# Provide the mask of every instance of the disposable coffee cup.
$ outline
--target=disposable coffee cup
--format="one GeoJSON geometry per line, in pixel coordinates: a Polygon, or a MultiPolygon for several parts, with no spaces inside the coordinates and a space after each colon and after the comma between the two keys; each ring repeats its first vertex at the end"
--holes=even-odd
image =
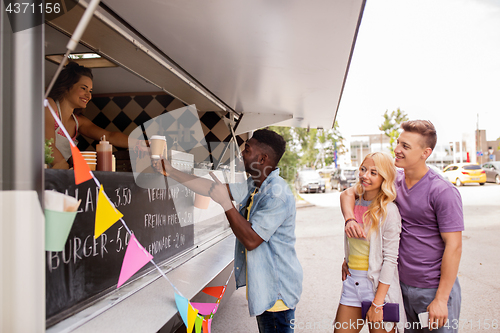
{"type": "Polygon", "coordinates": [[[87,160],[87,163],[89,167],[89,168],[91,171],[95,171],[96,169],[96,164],[98,163],[94,162],[88,162],[87,160]]]}
{"type": "Polygon", "coordinates": [[[166,137],[165,136],[153,135],[150,139],[151,158],[154,159],[160,159],[167,149],[166,137]]]}
{"type": "Polygon", "coordinates": [[[195,197],[194,206],[199,209],[207,209],[210,203],[211,199],[210,197],[199,195],[201,194],[195,193],[195,197]]]}

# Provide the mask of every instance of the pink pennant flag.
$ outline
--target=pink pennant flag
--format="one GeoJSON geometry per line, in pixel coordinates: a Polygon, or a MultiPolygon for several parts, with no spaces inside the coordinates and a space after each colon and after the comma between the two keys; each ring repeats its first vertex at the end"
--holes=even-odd
{"type": "MultiPolygon", "coordinates": [[[[217,308],[216,307],[217,303],[199,303],[191,302],[191,305],[195,308],[199,310],[199,314],[204,315],[204,316],[207,315],[211,314],[213,310],[217,308]]],[[[214,314],[215,312],[215,311],[213,312],[214,314]]]]}
{"type": "Polygon", "coordinates": [[[117,288],[118,288],[140,269],[146,264],[153,258],[144,248],[137,240],[134,234],[132,234],[127,247],[122,265],[118,283],[117,288]]]}

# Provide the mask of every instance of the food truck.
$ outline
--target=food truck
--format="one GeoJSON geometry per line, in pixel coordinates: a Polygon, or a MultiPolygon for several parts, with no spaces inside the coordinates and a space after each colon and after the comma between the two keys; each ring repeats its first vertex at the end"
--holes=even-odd
{"type": "MultiPolygon", "coordinates": [[[[0,49],[0,140],[1,148],[0,171],[1,260],[0,289],[2,308],[0,319],[1,331],[10,332],[174,332],[183,325],[175,300],[175,292],[195,302],[213,302],[213,298],[202,291],[205,287],[225,286],[220,307],[235,289],[232,269],[235,239],[222,209],[215,202],[205,201],[201,208],[195,194],[181,184],[172,184],[157,173],[141,173],[141,185],[137,178],[137,159],[132,159],[133,149],[114,149],[115,171],[93,171],[95,179],[76,184],[73,170],[56,170],[44,165],[44,96],[65,56],[93,70],[93,96],[83,114],[99,127],[131,135],[137,128],[141,134],[158,134],[166,137],[168,157],[173,167],[205,178],[211,170],[224,182],[244,181],[246,177],[238,152],[253,130],[271,125],[313,128],[333,128],[365,4],[365,0],[260,1],[151,1],[110,0],[89,2],[64,0],[53,3],[32,2],[18,8],[15,1],[2,2],[0,49]],[[82,201],[63,247],[60,251],[46,251],[46,218],[44,190],[54,190],[82,201]],[[121,267],[133,236],[153,258],[117,288],[121,267]],[[109,202],[123,214],[123,222],[114,223],[98,237],[94,237],[94,222],[101,189],[97,184],[103,185],[109,202]],[[80,37],[75,32],[85,14],[89,17],[80,37]],[[21,18],[21,13],[36,9],[44,13],[21,18]],[[75,44],[69,53],[68,42],[75,44]]],[[[95,151],[97,142],[80,135],[78,147],[79,151],[95,151]]]]}

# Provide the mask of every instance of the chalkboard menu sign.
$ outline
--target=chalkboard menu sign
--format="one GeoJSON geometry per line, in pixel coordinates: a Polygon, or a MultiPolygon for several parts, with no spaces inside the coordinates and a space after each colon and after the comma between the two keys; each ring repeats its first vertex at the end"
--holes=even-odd
{"type": "MultiPolygon", "coordinates": [[[[46,252],[46,309],[47,327],[80,310],[92,301],[114,290],[117,284],[127,245],[130,237],[120,220],[95,240],[94,238],[95,213],[99,189],[93,180],[75,186],[73,171],[59,170],[45,170],[45,188],[67,194],[82,200],[79,210],[63,252],[46,252]]],[[[109,198],[123,215],[123,219],[141,244],[154,258],[155,263],[159,264],[176,254],[192,247],[194,238],[193,213],[194,193],[181,184],[168,184],[163,176],[156,174],[143,174],[142,177],[148,177],[150,185],[159,184],[157,188],[142,188],[135,185],[133,173],[94,172],[109,198]]],[[[147,263],[132,279],[153,268],[153,264],[147,263]]]]}

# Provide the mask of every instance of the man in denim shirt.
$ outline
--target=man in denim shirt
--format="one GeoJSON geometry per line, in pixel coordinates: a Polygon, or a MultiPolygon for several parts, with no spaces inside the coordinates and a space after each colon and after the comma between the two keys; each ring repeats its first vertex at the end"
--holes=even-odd
{"type": "Polygon", "coordinates": [[[237,288],[247,285],[247,296],[250,315],[257,316],[259,332],[293,332],[293,322],[295,309],[302,291],[303,272],[295,251],[295,199],[286,182],[279,175],[278,163],[285,151],[286,143],[282,137],[273,131],[265,130],[257,130],[246,144],[242,154],[246,172],[250,175],[246,183],[223,185],[213,175],[215,182],[183,173],[173,168],[164,160],[163,173],[182,183],[201,195],[209,195],[224,208],[229,223],[237,239],[235,249],[235,275],[237,288]],[[239,210],[235,208],[232,201],[239,203],[239,210]]]}

